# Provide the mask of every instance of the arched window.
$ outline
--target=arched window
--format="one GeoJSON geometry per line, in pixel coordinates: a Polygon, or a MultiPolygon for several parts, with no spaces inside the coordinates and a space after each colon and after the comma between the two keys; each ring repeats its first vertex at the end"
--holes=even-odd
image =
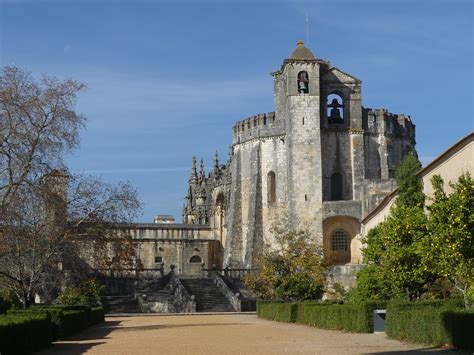
{"type": "Polygon", "coordinates": [[[348,238],[347,233],[343,230],[337,230],[333,233],[331,241],[331,247],[333,251],[348,251],[348,238]]]}
{"type": "Polygon", "coordinates": [[[301,71],[300,73],[299,71],[297,78],[298,78],[297,83],[298,87],[297,87],[299,95],[300,94],[305,94],[309,93],[309,77],[307,72],[305,71],[301,71]]]}
{"type": "Polygon", "coordinates": [[[343,200],[343,183],[342,174],[338,172],[336,172],[331,175],[330,179],[331,199],[332,201],[343,200]]]}
{"type": "Polygon", "coordinates": [[[327,98],[327,113],[328,123],[331,124],[339,124],[344,123],[344,107],[342,97],[336,94],[330,94],[327,98]]]}
{"type": "Polygon", "coordinates": [[[268,173],[267,178],[267,201],[268,203],[272,203],[276,202],[276,180],[275,173],[272,171],[268,173]]]}
{"type": "Polygon", "coordinates": [[[190,262],[191,263],[201,263],[202,261],[201,257],[197,255],[195,255],[191,257],[190,262]]]}

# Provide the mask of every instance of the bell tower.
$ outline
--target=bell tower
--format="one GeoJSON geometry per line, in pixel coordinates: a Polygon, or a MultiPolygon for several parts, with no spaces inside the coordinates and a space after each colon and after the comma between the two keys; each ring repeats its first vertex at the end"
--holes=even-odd
{"type": "Polygon", "coordinates": [[[295,227],[300,223],[309,224],[314,236],[318,239],[322,238],[322,179],[320,122],[321,118],[320,107],[320,65],[326,63],[314,57],[313,52],[304,46],[304,42],[300,40],[289,58],[284,60],[280,70],[273,73],[275,89],[275,116],[279,119],[283,119],[285,123],[286,137],[285,136],[288,176],[288,215],[290,226],[295,227]]]}

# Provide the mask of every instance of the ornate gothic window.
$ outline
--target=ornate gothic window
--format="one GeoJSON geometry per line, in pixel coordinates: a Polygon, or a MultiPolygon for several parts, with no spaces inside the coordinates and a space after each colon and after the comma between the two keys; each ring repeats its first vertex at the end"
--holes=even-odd
{"type": "Polygon", "coordinates": [[[347,233],[343,230],[337,230],[333,233],[331,241],[331,247],[333,251],[347,251],[348,249],[348,238],[347,233]]]}
{"type": "Polygon", "coordinates": [[[191,263],[201,263],[202,261],[201,257],[197,255],[195,255],[191,257],[190,262],[191,263]]]}
{"type": "Polygon", "coordinates": [[[272,203],[276,202],[276,180],[275,173],[272,171],[268,173],[267,178],[267,201],[268,203],[272,203]]]}
{"type": "Polygon", "coordinates": [[[344,107],[342,97],[336,94],[330,94],[327,98],[327,111],[328,123],[331,124],[339,124],[344,123],[344,107]]]}
{"type": "Polygon", "coordinates": [[[298,73],[298,78],[297,83],[298,87],[297,87],[299,95],[300,94],[305,94],[309,93],[309,77],[307,72],[306,71],[302,71],[298,73]]]}
{"type": "Polygon", "coordinates": [[[343,200],[343,181],[342,174],[338,172],[336,172],[331,175],[330,180],[330,185],[331,199],[332,201],[343,200]]]}

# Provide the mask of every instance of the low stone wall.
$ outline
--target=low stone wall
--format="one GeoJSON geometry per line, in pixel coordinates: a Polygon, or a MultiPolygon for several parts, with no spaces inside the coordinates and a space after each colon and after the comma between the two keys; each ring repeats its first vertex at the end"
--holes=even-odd
{"type": "Polygon", "coordinates": [[[337,283],[347,289],[351,287],[355,284],[357,272],[364,266],[361,264],[347,264],[345,265],[334,265],[329,268],[328,287],[332,287],[333,284],[337,283]]]}

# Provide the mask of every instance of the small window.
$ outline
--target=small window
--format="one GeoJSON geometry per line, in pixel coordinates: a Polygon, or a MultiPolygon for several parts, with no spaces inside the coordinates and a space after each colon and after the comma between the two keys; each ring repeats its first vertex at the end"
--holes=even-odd
{"type": "Polygon", "coordinates": [[[276,178],[275,173],[272,171],[268,173],[267,178],[267,199],[268,203],[272,203],[276,202],[276,178]]]}
{"type": "Polygon", "coordinates": [[[346,232],[342,230],[337,230],[333,233],[332,240],[332,250],[335,251],[347,251],[348,249],[348,240],[346,232]]]}
{"type": "Polygon", "coordinates": [[[155,256],[155,263],[158,264],[162,263],[163,261],[163,257],[161,256],[155,256]]]}
{"type": "Polygon", "coordinates": [[[309,77],[307,72],[306,71],[302,71],[298,73],[298,78],[297,82],[298,88],[298,93],[301,95],[310,93],[309,92],[309,77]]]}
{"type": "Polygon", "coordinates": [[[201,257],[197,255],[195,255],[191,257],[190,262],[191,263],[201,263],[202,261],[201,257]]]}
{"type": "Polygon", "coordinates": [[[333,201],[343,200],[343,181],[341,173],[337,172],[336,172],[331,175],[330,179],[331,199],[333,201]]]}

